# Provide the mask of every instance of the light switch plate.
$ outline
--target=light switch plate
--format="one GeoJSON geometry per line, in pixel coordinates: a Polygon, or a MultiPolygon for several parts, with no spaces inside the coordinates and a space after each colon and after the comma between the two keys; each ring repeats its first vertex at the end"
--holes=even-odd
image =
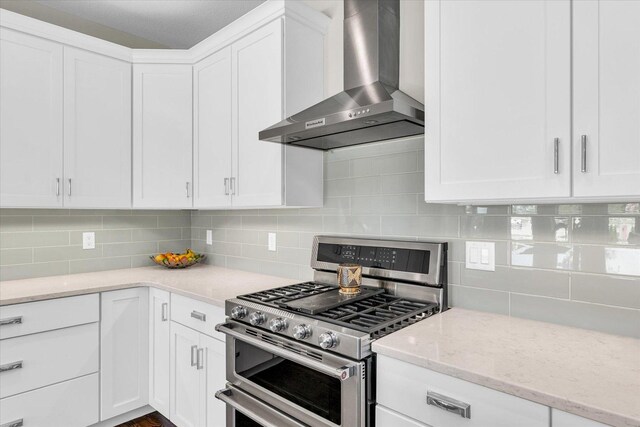
{"type": "Polygon", "coordinates": [[[482,242],[466,241],[466,269],[472,269],[490,271],[495,271],[495,242],[482,242]]]}
{"type": "Polygon", "coordinates": [[[276,241],[276,233],[268,233],[268,250],[271,251],[275,251],[277,250],[276,241]]]}
{"type": "Polygon", "coordinates": [[[82,235],[83,249],[95,249],[95,232],[83,232],[82,235]]]}
{"type": "Polygon", "coordinates": [[[213,239],[212,230],[206,230],[206,244],[208,245],[212,245],[213,243],[213,239]]]}

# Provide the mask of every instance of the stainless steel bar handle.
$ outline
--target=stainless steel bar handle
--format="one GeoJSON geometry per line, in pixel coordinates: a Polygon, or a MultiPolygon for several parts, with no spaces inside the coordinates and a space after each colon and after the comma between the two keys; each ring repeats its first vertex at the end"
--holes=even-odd
{"type": "Polygon", "coordinates": [[[229,195],[230,194],[229,185],[229,178],[224,178],[224,181],[225,195],[229,195]]]}
{"type": "Polygon", "coordinates": [[[21,316],[16,316],[14,317],[0,319],[0,326],[17,324],[21,324],[23,323],[22,321],[23,317],[21,316]]]}
{"type": "Polygon", "coordinates": [[[72,193],[72,180],[70,177],[68,180],[68,196],[70,197],[72,193]]]}
{"type": "Polygon", "coordinates": [[[260,425],[266,427],[305,427],[307,424],[302,424],[283,413],[271,407],[265,403],[249,396],[243,392],[229,385],[228,388],[215,392],[215,397],[231,407],[238,412],[243,414],[253,420],[260,425]]]}
{"type": "Polygon", "coordinates": [[[192,367],[197,365],[197,345],[192,345],[191,348],[191,365],[192,367]]]}
{"type": "Polygon", "coordinates": [[[56,196],[60,196],[60,178],[56,178],[56,196]]]}
{"type": "Polygon", "coordinates": [[[199,348],[197,351],[197,359],[196,368],[199,370],[203,369],[204,365],[204,350],[203,348],[199,348]]]}
{"type": "Polygon", "coordinates": [[[24,425],[23,419],[18,419],[13,421],[0,425],[0,427],[23,427],[24,425]]]}
{"type": "Polygon", "coordinates": [[[168,303],[162,303],[161,310],[161,320],[163,321],[167,321],[168,319],[168,303]]]}
{"type": "Polygon", "coordinates": [[[191,313],[191,317],[201,321],[206,321],[206,314],[193,310],[191,313]]]}
{"type": "Polygon", "coordinates": [[[554,174],[558,174],[559,172],[559,145],[560,141],[559,138],[554,138],[554,174]]]}
{"type": "Polygon", "coordinates": [[[0,373],[14,370],[23,368],[23,362],[21,359],[20,361],[12,362],[6,364],[0,365],[0,373]]]}
{"type": "Polygon", "coordinates": [[[427,405],[431,405],[443,410],[460,415],[463,418],[471,419],[470,405],[468,404],[437,393],[431,391],[427,391],[427,395],[426,400],[427,405]]]}
{"type": "Polygon", "coordinates": [[[231,177],[230,180],[230,190],[232,195],[234,195],[236,194],[236,190],[235,183],[236,179],[235,177],[231,177]]]}
{"type": "Polygon", "coordinates": [[[186,183],[186,197],[189,198],[190,196],[189,188],[189,184],[190,184],[188,180],[186,183]]]}
{"type": "Polygon", "coordinates": [[[587,170],[587,135],[581,135],[581,172],[586,174],[587,170]]]}
{"type": "Polygon", "coordinates": [[[337,368],[327,365],[314,359],[310,359],[293,352],[274,345],[267,344],[261,340],[235,331],[226,324],[218,324],[215,328],[217,331],[250,344],[273,354],[303,365],[320,372],[343,381],[349,378],[356,373],[357,364],[349,366],[345,365],[337,368]]]}

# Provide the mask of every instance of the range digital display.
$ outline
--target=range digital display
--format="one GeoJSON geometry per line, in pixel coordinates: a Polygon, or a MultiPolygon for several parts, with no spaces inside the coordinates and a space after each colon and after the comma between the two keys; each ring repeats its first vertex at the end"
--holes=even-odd
{"type": "Polygon", "coordinates": [[[318,251],[317,260],[321,262],[333,263],[337,264],[344,263],[354,263],[367,267],[423,274],[429,274],[430,251],[410,249],[405,249],[382,247],[320,243],[318,246],[318,251]]]}

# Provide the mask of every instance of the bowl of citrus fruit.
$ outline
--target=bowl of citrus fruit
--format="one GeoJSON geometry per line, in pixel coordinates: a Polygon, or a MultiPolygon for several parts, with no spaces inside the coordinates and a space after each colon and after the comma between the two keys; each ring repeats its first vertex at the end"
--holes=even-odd
{"type": "Polygon", "coordinates": [[[183,253],[178,253],[168,252],[150,256],[150,258],[157,264],[172,269],[177,269],[186,268],[200,262],[206,258],[206,255],[196,253],[190,249],[188,249],[183,253]]]}

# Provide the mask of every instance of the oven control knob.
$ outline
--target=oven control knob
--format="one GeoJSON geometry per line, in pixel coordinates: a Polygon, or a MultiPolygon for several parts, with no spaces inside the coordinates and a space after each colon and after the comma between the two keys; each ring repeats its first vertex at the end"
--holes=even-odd
{"type": "Polygon", "coordinates": [[[280,318],[275,318],[270,321],[269,327],[272,332],[279,332],[283,331],[286,327],[286,325],[284,319],[280,318]]]}
{"type": "Polygon", "coordinates": [[[321,334],[318,339],[320,347],[324,349],[329,349],[337,346],[338,342],[338,339],[334,332],[327,332],[322,334],[321,334]]]}
{"type": "Polygon", "coordinates": [[[247,310],[245,307],[239,306],[235,306],[231,311],[231,318],[236,319],[243,319],[247,314],[247,310]]]}
{"type": "Polygon", "coordinates": [[[261,312],[254,312],[249,315],[249,323],[254,326],[258,326],[264,323],[266,319],[266,316],[261,312]]]}
{"type": "Polygon", "coordinates": [[[298,340],[302,340],[310,336],[311,336],[311,329],[308,325],[302,324],[294,327],[293,332],[293,334],[294,338],[298,340]]]}

